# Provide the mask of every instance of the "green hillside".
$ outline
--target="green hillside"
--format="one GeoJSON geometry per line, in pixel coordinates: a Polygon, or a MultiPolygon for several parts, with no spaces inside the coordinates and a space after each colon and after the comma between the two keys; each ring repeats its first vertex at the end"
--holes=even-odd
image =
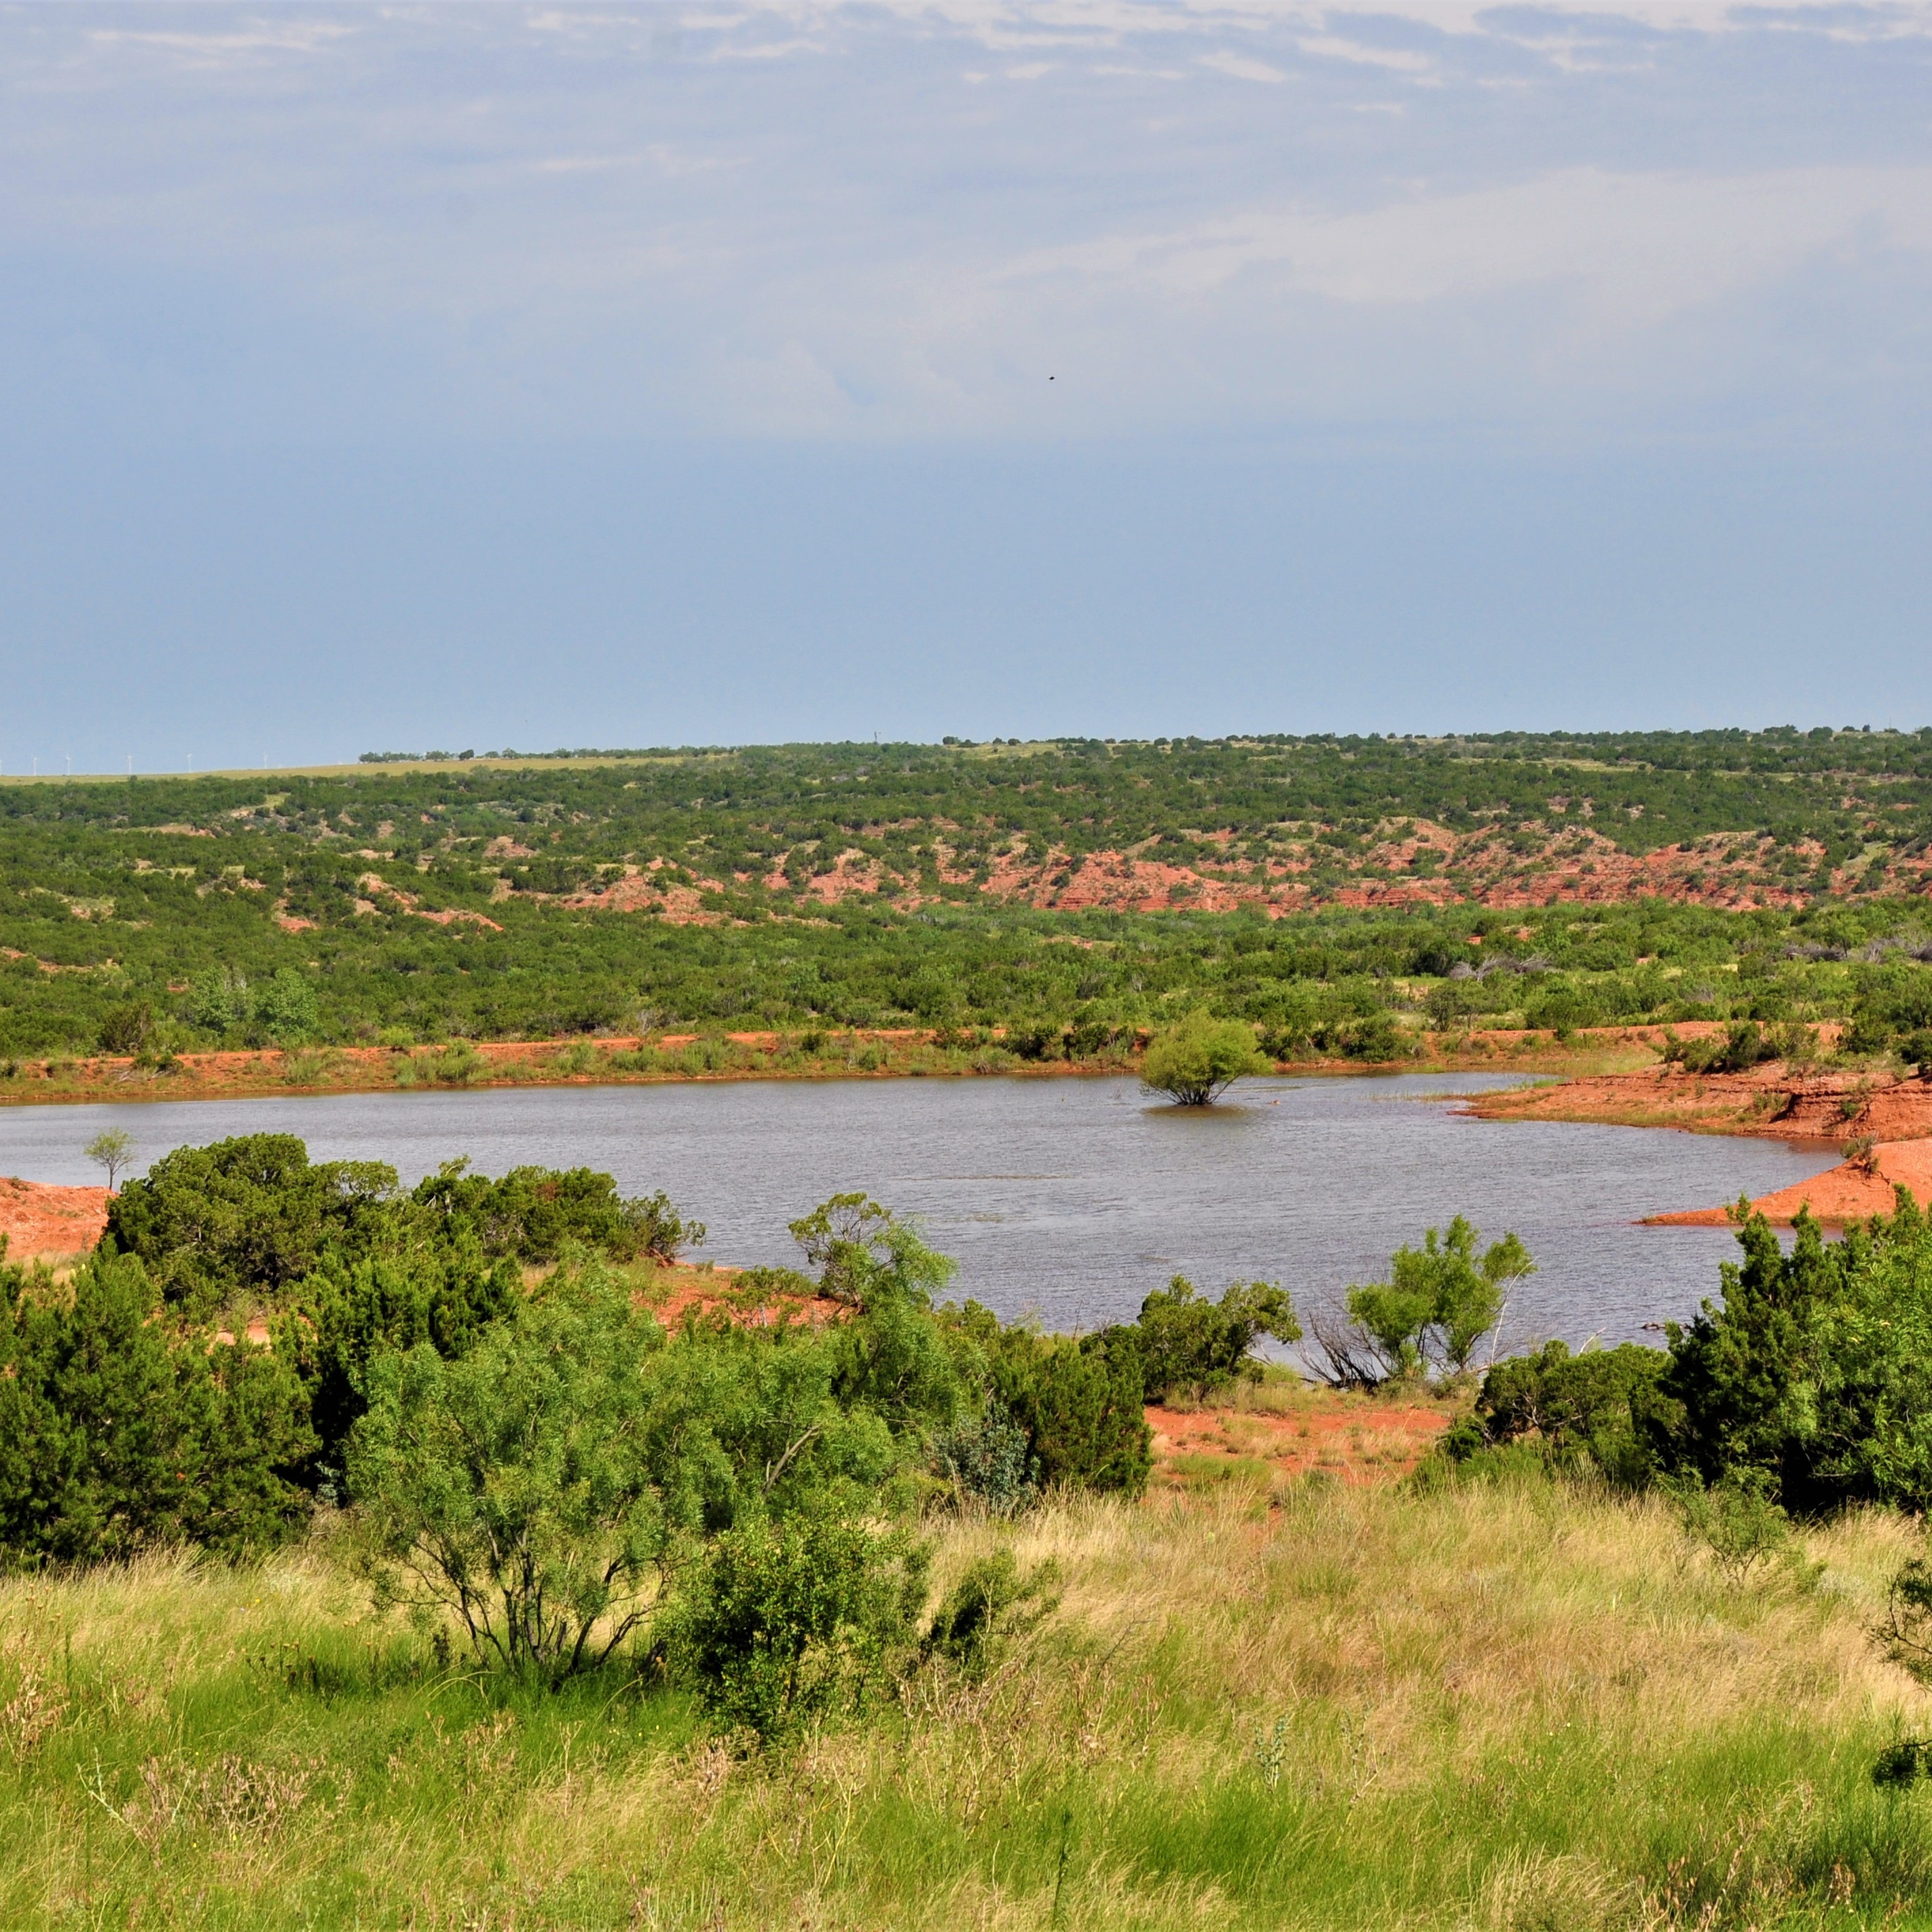
{"type": "Polygon", "coordinates": [[[1574,1016],[1822,1017],[1849,1011],[1870,971],[1898,976],[1904,964],[1832,958],[1888,938],[1912,952],[1928,938],[1916,907],[1932,866],[1932,734],[1786,730],[1714,733],[919,746],[836,745],[373,762],[323,772],[46,780],[0,784],[0,1054],[56,1054],[162,1038],[179,1047],[304,1039],[513,1037],[680,1026],[1064,1026],[1144,1022],[1198,1002],[1291,1032],[1407,1009],[1532,1016],[1561,992],[1574,1016]],[[1446,985],[1455,962],[1504,956],[1550,968],[1546,975],[1446,985]]]}

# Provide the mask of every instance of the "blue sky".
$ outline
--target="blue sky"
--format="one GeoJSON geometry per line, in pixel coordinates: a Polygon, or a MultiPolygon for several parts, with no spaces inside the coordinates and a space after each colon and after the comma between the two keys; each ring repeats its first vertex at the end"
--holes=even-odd
{"type": "Polygon", "coordinates": [[[1926,721],[1932,380],[1932,6],[1195,4],[800,4],[705,7],[0,5],[0,758],[8,771],[310,760],[394,746],[712,742],[832,736],[1926,721]]]}

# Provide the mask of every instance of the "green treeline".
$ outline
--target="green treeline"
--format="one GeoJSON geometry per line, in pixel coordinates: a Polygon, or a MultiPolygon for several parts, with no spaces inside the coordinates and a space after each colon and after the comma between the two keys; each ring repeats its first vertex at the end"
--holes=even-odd
{"type": "Polygon", "coordinates": [[[1642,1018],[1841,1018],[1873,999],[1904,1014],[1885,1036],[1916,1025],[1928,926],[1904,900],[1932,842],[1932,736],[1773,732],[1438,740],[1308,739],[1018,746],[809,746],[656,755],[593,766],[422,764],[320,778],[159,779],[0,786],[0,1056],[254,1045],[532,1037],[684,1029],[914,1025],[1061,1030],[1150,1025],[1196,1007],[1371,1058],[1390,1039],[1379,1018],[1448,1026],[1474,1018],[1556,1027],[1642,1018]],[[1423,852],[1392,871],[1388,848],[1421,820],[1520,858],[1526,878],[1568,839],[1604,840],[1632,854],[1703,842],[1789,905],[1731,913],[1650,900],[1521,909],[1455,902],[1492,884],[1423,852]],[[1084,854],[1113,850],[1240,885],[1295,874],[1318,902],[1405,878],[1438,878],[1449,905],[1321,910],[1270,921],[1257,911],[1082,912],[1049,902],[1084,854]],[[1037,906],[988,895],[997,869],[1024,861],[1037,906]],[[876,886],[828,904],[817,887],[840,868],[876,886]]]}

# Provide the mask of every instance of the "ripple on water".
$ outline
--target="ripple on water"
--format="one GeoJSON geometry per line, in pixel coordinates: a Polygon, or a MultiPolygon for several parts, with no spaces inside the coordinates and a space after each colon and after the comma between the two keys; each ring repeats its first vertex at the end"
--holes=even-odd
{"type": "Polygon", "coordinates": [[[1149,1102],[1132,1079],[1064,1078],[719,1083],[0,1108],[0,1172],[64,1184],[98,1180],[80,1149],[104,1125],[126,1126],[147,1160],[174,1146],[266,1130],[301,1134],[316,1157],[385,1160],[410,1181],[458,1154],[494,1174],[519,1164],[586,1165],[614,1173],[627,1193],[662,1187],[712,1231],[705,1253],[740,1264],[796,1258],[784,1224],[834,1191],[857,1189],[924,1217],[931,1239],[962,1263],[957,1288],[1010,1316],[1030,1309],[1057,1329],[1132,1316],[1144,1294],[1178,1270],[1214,1290],[1238,1277],[1278,1279],[1304,1300],[1378,1276],[1393,1246],[1461,1211],[1491,1234],[1514,1228],[1536,1253],[1540,1269],[1514,1297],[1504,1341],[1655,1339],[1643,1324],[1688,1316],[1718,1286],[1718,1264],[1736,1252],[1727,1229],[1638,1228],[1642,1215],[1768,1192],[1833,1165],[1829,1150],[1658,1130],[1551,1122],[1479,1123],[1457,1114],[1453,1096],[1499,1084],[1496,1076],[1264,1078],[1243,1084],[1234,1104],[1198,1112],[1149,1102]]]}

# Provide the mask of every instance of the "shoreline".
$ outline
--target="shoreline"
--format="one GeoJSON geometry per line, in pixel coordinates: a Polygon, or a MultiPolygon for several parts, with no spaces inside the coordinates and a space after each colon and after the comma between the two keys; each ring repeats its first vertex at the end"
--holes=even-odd
{"type": "MultiPolygon", "coordinates": [[[[1567,1120],[1763,1138],[1834,1149],[1846,1156],[1822,1173],[1748,1202],[1748,1210],[1786,1228],[1805,1212],[1825,1227],[1844,1228],[1894,1210],[1901,1188],[1922,1204],[1932,1204],[1932,1078],[1869,1070],[1825,1072],[1773,1061],[1742,1073],[1699,1074],[1666,1065],[1630,1072],[1585,1076],[1550,1087],[1521,1088],[1472,1097],[1464,1112],[1490,1121],[1567,1120]]],[[[1738,1222],[1736,1203],[1646,1216],[1640,1226],[1721,1226],[1738,1222]]]]}
{"type": "MultiPolygon", "coordinates": [[[[1275,1078],[1327,1078],[1481,1074],[1515,1076],[1511,1085],[1441,1096],[1465,1117],[1494,1123],[1558,1121],[1767,1138],[1848,1156],[1818,1174],[1748,1203],[1776,1225],[1789,1226],[1800,1212],[1839,1228],[1892,1210],[1899,1187],[1932,1204],[1932,1078],[1768,1063],[1742,1073],[1695,1073],[1655,1058],[1663,1028],[1630,1027],[1557,1041],[1521,1030],[1456,1036],[1452,1051],[1376,1064],[1333,1060],[1276,1063],[1275,1078]]],[[[499,1091],[529,1088],[918,1078],[1132,1078],[1138,1057],[1118,1050],[1082,1060],[1027,1060],[1006,1052],[968,1059],[959,1047],[920,1030],[843,1033],[805,1060],[794,1036],[773,1033],[457,1044],[442,1047],[252,1049],[182,1056],[171,1070],[139,1067],[124,1055],[18,1069],[0,1085],[0,1105],[107,1104],[308,1098],[406,1091],[499,1091]],[[729,1064],[692,1065],[692,1054],[729,1064]]],[[[12,1259],[84,1252],[106,1215],[106,1190],[0,1179],[0,1230],[12,1234],[12,1259]]],[[[1737,1220],[1734,1203],[1646,1214],[1640,1226],[1724,1226],[1737,1220]]]]}
{"type": "MultiPolygon", "coordinates": [[[[1004,1048],[1000,1028],[983,1042],[964,1045],[926,1029],[844,1029],[486,1042],[396,1047],[367,1045],[224,1050],[182,1054],[170,1064],[140,1065],[130,1055],[30,1055],[4,1062],[14,1071],[0,1078],[0,1106],[230,1100],[393,1091],[504,1090],[523,1088],[854,1078],[1134,1077],[1144,1041],[1079,1058],[1030,1059],[1004,1048]],[[810,1054],[800,1045],[816,1034],[823,1044],[810,1054]]],[[[1579,1033],[1564,1042],[1527,1029],[1472,1031],[1451,1036],[1424,1036],[1422,1053],[1388,1062],[1327,1058],[1276,1062],[1276,1076],[1382,1076],[1485,1072],[1546,1076],[1568,1081],[1616,1076],[1631,1064],[1652,1062],[1665,1029],[1636,1026],[1579,1033]]],[[[1722,1029],[1714,1022],[1690,1022],[1675,1030],[1682,1038],[1722,1029]]]]}
{"type": "MultiPolygon", "coordinates": [[[[1897,1189],[1905,1188],[1922,1206],[1932,1202],[1932,1138],[1882,1143],[1813,1178],[1750,1201],[1750,1208],[1777,1226],[1791,1226],[1803,1212],[1825,1227],[1842,1228],[1894,1210],[1897,1189]]],[[[1652,1226],[1717,1226],[1738,1225],[1736,1204],[1646,1216],[1640,1225],[1652,1226]]]]}
{"type": "Polygon", "coordinates": [[[1628,1072],[1580,1074],[1553,1084],[1508,1089],[1472,1097],[1466,1112],[1492,1121],[1543,1120],[1676,1129],[1682,1131],[1849,1147],[1855,1143],[1906,1143],[1932,1138],[1932,1078],[1882,1070],[1852,1070],[1822,1072],[1772,1062],[1742,1073],[1694,1073],[1666,1065],[1628,1072]]]}

